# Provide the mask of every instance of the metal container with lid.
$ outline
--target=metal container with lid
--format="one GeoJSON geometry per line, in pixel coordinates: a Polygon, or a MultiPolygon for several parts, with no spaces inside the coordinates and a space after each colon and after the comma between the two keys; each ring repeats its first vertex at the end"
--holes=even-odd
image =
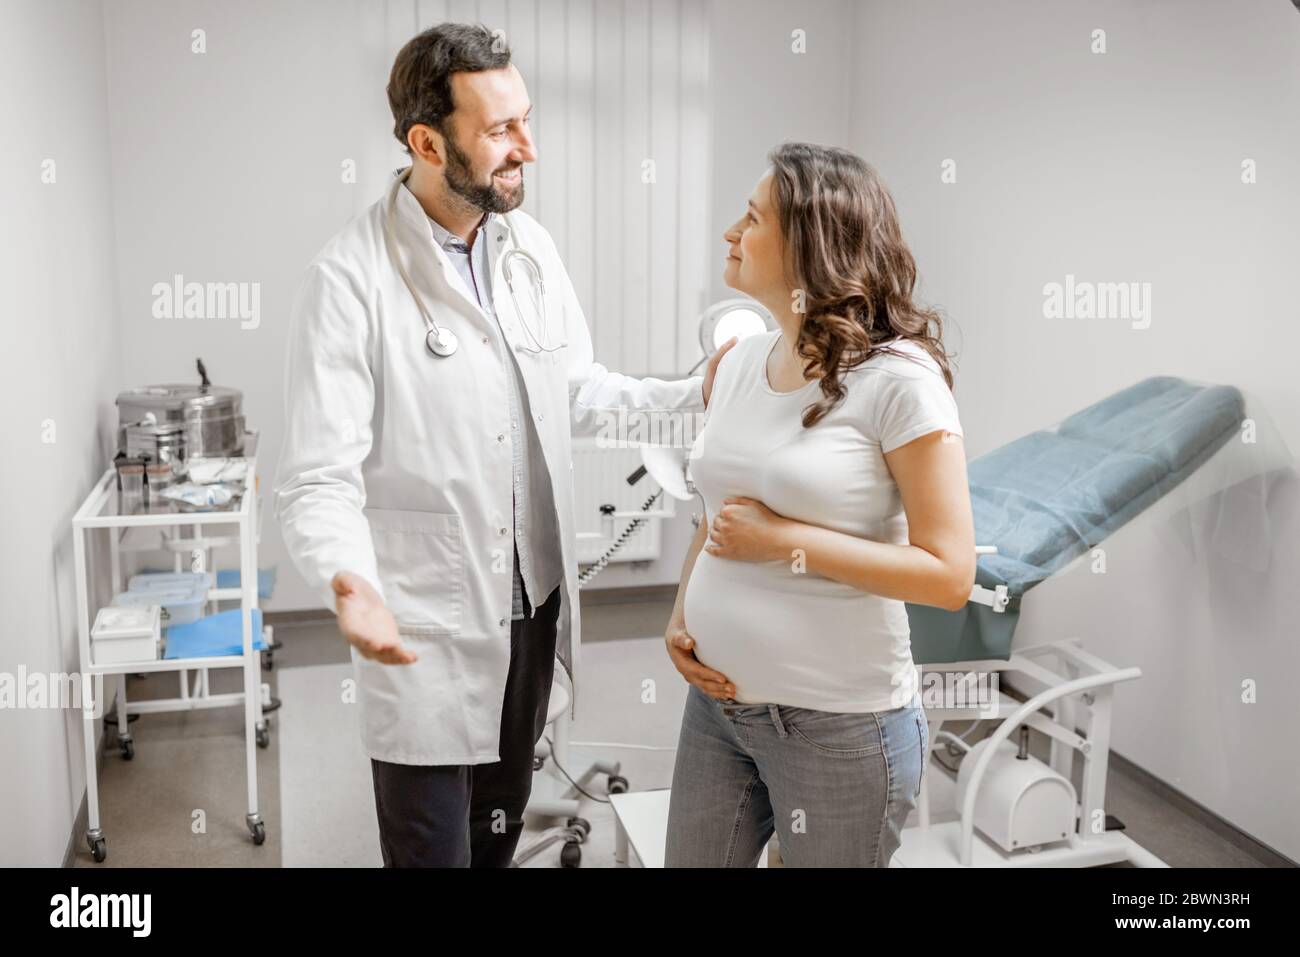
{"type": "Polygon", "coordinates": [[[197,456],[216,457],[239,455],[243,452],[245,421],[242,411],[242,392],[232,388],[213,386],[200,359],[197,364],[201,380],[199,385],[169,384],[149,386],[126,391],[118,395],[116,402],[119,412],[119,449],[131,455],[146,454],[174,462],[197,456]]]}

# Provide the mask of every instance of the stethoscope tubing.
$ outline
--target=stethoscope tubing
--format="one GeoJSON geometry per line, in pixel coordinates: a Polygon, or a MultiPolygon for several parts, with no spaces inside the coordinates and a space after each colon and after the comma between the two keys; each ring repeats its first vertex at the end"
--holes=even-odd
{"type": "MultiPolygon", "coordinates": [[[[541,265],[532,254],[522,248],[518,242],[513,226],[503,217],[510,235],[511,247],[502,254],[502,270],[513,307],[525,334],[532,344],[523,348],[537,353],[558,351],[564,344],[551,347],[545,345],[549,326],[545,294],[545,280],[541,265]],[[529,327],[518,301],[513,282],[513,265],[515,260],[522,260],[530,277],[530,286],[535,286],[538,292],[538,310],[540,341],[529,327]]],[[[389,254],[428,328],[425,339],[427,351],[438,357],[446,357],[456,353],[458,342],[453,332],[438,325],[422,300],[403,263],[393,234],[393,222],[396,210],[397,189],[409,176],[412,168],[408,167],[398,175],[398,184],[393,188],[385,218],[385,238],[389,248],[389,254]]]]}

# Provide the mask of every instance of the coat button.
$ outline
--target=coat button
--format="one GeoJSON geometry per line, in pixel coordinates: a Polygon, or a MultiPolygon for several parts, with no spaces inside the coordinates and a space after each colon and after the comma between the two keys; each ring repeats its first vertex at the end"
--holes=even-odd
{"type": "Polygon", "coordinates": [[[506,624],[506,620],[505,618],[501,618],[500,620],[499,618],[499,626],[504,627],[506,624]]]}
{"type": "Polygon", "coordinates": [[[499,528],[499,534],[503,536],[507,534],[508,529],[504,527],[500,527],[502,528],[499,528]]]}
{"type": "Polygon", "coordinates": [[[485,344],[488,344],[490,340],[489,341],[489,337],[485,336],[480,340],[485,344]]]}
{"type": "Polygon", "coordinates": [[[505,438],[505,436],[502,432],[502,434],[498,434],[497,439],[499,442],[503,442],[505,438]]]}

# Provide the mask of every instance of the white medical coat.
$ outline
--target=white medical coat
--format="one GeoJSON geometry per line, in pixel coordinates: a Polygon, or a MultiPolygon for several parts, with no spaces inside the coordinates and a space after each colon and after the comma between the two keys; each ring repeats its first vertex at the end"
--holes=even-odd
{"type": "MultiPolygon", "coordinates": [[[[507,214],[520,244],[543,266],[551,339],[568,343],[558,353],[529,353],[501,271],[501,254],[512,242],[501,217],[492,217],[477,241],[489,242],[494,303],[505,331],[462,292],[450,261],[434,242],[426,214],[412,193],[395,177],[386,195],[337,234],[309,265],[293,302],[286,361],[284,443],[274,484],[276,513],[291,560],[327,608],[335,609],[331,578],[346,569],[365,577],[379,591],[418,661],[404,666],[368,661],[353,647],[364,745],[370,758],[405,764],[476,764],[496,761],[510,651],[513,526],[512,452],[506,362],[518,361],[556,503],[564,567],[556,652],[576,693],[580,633],[570,433],[593,436],[617,410],[702,412],[702,379],[637,379],[610,372],[595,361],[586,320],[550,234],[522,210],[507,214]],[[451,357],[435,357],[425,348],[426,324],[389,255],[383,223],[395,190],[394,236],[407,271],[436,323],[455,332],[460,346],[451,357]]],[[[519,306],[528,312],[534,291],[521,264],[514,265],[519,306]]]]}

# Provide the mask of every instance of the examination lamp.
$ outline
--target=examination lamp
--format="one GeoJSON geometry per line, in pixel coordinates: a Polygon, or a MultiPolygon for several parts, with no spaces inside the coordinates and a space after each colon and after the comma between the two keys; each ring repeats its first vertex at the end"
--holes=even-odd
{"type": "MultiPolygon", "coordinates": [[[[721,345],[734,336],[738,339],[776,329],[775,321],[767,310],[754,300],[746,298],[731,298],[714,304],[705,310],[699,321],[699,339],[703,356],[692,369],[693,374],[721,345]]],[[[689,500],[695,495],[688,476],[688,449],[650,446],[642,446],[640,451],[643,465],[654,481],[672,497],[681,500],[689,500]]]]}

